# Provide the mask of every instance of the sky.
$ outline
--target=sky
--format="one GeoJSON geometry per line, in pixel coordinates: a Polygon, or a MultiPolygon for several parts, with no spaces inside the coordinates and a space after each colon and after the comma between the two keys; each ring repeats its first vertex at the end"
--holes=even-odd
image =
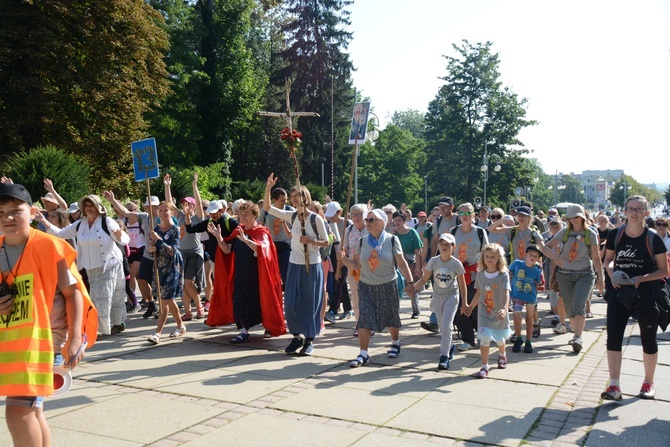
{"type": "Polygon", "coordinates": [[[538,160],[546,173],[579,173],[585,170],[620,169],[642,183],[667,183],[670,179],[670,0],[580,0],[544,1],[508,0],[356,0],[350,7],[353,37],[348,49],[356,70],[353,75],[354,85],[364,97],[369,97],[383,128],[395,110],[415,109],[425,113],[444,81],[447,64],[444,55],[457,56],[451,45],[467,40],[471,43],[492,41],[492,52],[499,54],[501,81],[521,98],[528,98],[526,118],[538,121],[537,125],[520,131],[519,138],[538,160]]]}

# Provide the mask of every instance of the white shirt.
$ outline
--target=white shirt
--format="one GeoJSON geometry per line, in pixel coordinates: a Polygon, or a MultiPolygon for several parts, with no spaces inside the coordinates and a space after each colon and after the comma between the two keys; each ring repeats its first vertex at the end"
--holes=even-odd
{"type": "MultiPolygon", "coordinates": [[[[296,211],[284,210],[271,206],[269,214],[287,221],[292,224],[291,230],[292,240],[292,247],[289,262],[294,264],[305,265],[305,251],[303,246],[300,242],[300,238],[302,234],[300,221],[296,211]],[[291,223],[291,219],[294,213],[296,213],[295,221],[291,223]]],[[[323,241],[328,239],[328,235],[325,222],[317,213],[315,222],[319,234],[315,233],[310,222],[312,213],[310,211],[305,218],[305,231],[307,236],[311,239],[317,239],[323,241]]],[[[319,251],[320,247],[313,244],[308,244],[308,256],[310,264],[316,264],[321,263],[321,259],[319,251]]]]}

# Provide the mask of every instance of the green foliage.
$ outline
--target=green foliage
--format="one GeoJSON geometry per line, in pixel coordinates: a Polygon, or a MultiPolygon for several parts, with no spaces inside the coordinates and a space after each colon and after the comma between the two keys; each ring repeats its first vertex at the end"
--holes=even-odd
{"type": "Polygon", "coordinates": [[[423,139],[425,132],[425,117],[423,113],[414,109],[409,109],[404,111],[395,111],[391,118],[391,124],[408,131],[416,138],[423,139]]]}
{"type": "Polygon", "coordinates": [[[144,2],[133,0],[108,0],[101,2],[82,0],[54,0],[46,2],[13,1],[0,3],[0,83],[0,146],[11,153],[35,146],[51,144],[86,157],[95,171],[106,175],[92,177],[91,181],[96,188],[119,186],[132,169],[129,142],[145,137],[146,124],[144,115],[168,93],[163,55],[168,45],[167,35],[159,26],[163,19],[156,11],[144,2]]]}
{"type": "MultiPolygon", "coordinates": [[[[483,178],[481,167],[483,160],[485,142],[488,142],[488,155],[498,157],[506,167],[507,186],[529,183],[528,177],[514,167],[517,160],[527,151],[510,147],[523,145],[517,137],[520,130],[536,123],[525,119],[525,99],[520,99],[499,81],[499,56],[491,51],[492,42],[474,44],[464,41],[461,46],[453,45],[457,57],[447,56],[447,74],[443,79],[447,82],[439,90],[434,100],[430,102],[426,120],[426,150],[428,157],[427,171],[430,179],[431,195],[444,193],[470,201],[483,190],[483,178]]],[[[506,203],[510,196],[509,192],[500,191],[501,197],[487,196],[506,203]]]]}
{"type": "Polygon", "coordinates": [[[662,197],[660,191],[647,187],[643,185],[630,176],[626,175],[622,175],[614,184],[610,192],[609,200],[615,205],[622,207],[624,206],[625,198],[635,195],[643,195],[648,201],[651,204],[660,202],[662,197]]]}
{"type": "Polygon", "coordinates": [[[51,179],[58,193],[69,203],[77,201],[85,195],[90,193],[89,186],[89,178],[91,174],[91,169],[87,162],[77,155],[67,152],[50,145],[45,146],[39,146],[29,151],[22,151],[9,156],[0,167],[0,172],[4,175],[11,178],[16,183],[20,183],[26,187],[35,201],[45,194],[44,179],[51,179]]]}

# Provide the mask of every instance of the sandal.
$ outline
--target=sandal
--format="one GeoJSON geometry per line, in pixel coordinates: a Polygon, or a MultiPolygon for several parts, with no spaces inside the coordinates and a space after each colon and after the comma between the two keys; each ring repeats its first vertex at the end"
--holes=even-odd
{"type": "Polygon", "coordinates": [[[541,330],[540,324],[539,321],[536,325],[536,323],[533,323],[533,327],[532,338],[537,338],[540,336],[541,330]]]}
{"type": "Polygon", "coordinates": [[[358,367],[369,364],[369,356],[364,356],[361,354],[359,354],[356,359],[352,360],[350,363],[350,367],[355,368],[353,367],[358,367]]]}
{"type": "Polygon", "coordinates": [[[155,333],[150,337],[148,338],[148,342],[155,345],[160,343],[161,337],[159,333],[155,333]]]}
{"type": "Polygon", "coordinates": [[[234,338],[230,340],[230,343],[234,344],[238,344],[248,342],[250,341],[250,335],[247,333],[240,333],[234,338]]]}
{"type": "Polygon", "coordinates": [[[186,333],[186,329],[185,326],[180,326],[175,329],[170,333],[169,337],[172,338],[180,337],[186,333]]]}
{"type": "Polygon", "coordinates": [[[506,369],[507,365],[507,357],[505,356],[499,356],[498,359],[498,368],[501,369],[506,369]]]}
{"type": "Polygon", "coordinates": [[[476,377],[482,379],[487,377],[489,373],[489,372],[488,368],[486,368],[482,367],[478,373],[477,372],[476,377]]]}
{"type": "Polygon", "coordinates": [[[400,354],[400,344],[392,344],[387,352],[388,359],[389,358],[398,358],[400,354]]]}

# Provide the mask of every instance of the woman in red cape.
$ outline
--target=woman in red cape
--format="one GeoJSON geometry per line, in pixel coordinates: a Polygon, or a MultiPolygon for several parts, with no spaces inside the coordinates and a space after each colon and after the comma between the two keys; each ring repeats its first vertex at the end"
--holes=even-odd
{"type": "Polygon", "coordinates": [[[279,271],[277,254],[268,229],[258,224],[256,220],[259,214],[259,207],[252,202],[247,201],[239,206],[238,217],[240,224],[233,232],[229,238],[223,239],[220,229],[211,224],[207,230],[216,238],[221,249],[217,251],[215,283],[215,298],[213,298],[207,323],[211,326],[215,323],[227,324],[235,322],[241,333],[232,339],[230,343],[241,343],[248,342],[250,338],[248,330],[259,323],[265,327],[267,335],[278,336],[286,333],[282,304],[281,281],[279,271]],[[219,294],[217,288],[221,282],[225,282],[230,292],[224,289],[224,293],[219,294]],[[225,271],[224,278],[220,282],[219,271],[225,271]],[[218,269],[220,259],[223,263],[224,269],[218,269]],[[214,319],[210,321],[214,312],[214,319]]]}

